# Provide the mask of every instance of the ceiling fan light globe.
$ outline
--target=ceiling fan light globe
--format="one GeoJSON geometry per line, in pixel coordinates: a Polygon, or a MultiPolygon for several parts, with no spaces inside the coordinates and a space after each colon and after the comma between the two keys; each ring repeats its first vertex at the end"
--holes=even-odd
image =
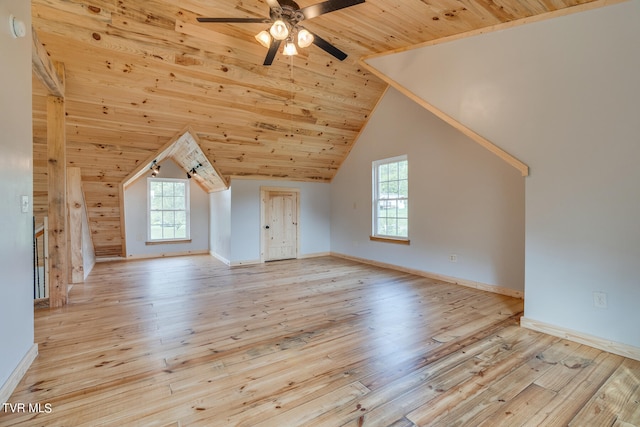
{"type": "Polygon", "coordinates": [[[265,30],[263,30],[255,36],[256,40],[263,46],[267,48],[269,48],[271,44],[272,38],[270,34],[265,30]]]}
{"type": "Polygon", "coordinates": [[[280,20],[276,20],[271,27],[269,32],[274,39],[279,40],[284,40],[288,37],[289,33],[287,26],[284,21],[280,20]]]}
{"type": "Polygon", "coordinates": [[[291,56],[299,54],[298,53],[295,44],[291,41],[287,41],[283,49],[283,54],[287,56],[291,56]]]}
{"type": "Polygon", "coordinates": [[[305,48],[309,46],[313,43],[314,37],[309,31],[305,29],[301,29],[298,33],[298,46],[302,48],[305,48]]]}

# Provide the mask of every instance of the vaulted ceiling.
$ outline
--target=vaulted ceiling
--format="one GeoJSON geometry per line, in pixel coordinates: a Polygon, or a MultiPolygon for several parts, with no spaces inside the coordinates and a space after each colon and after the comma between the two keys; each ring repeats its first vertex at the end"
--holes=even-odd
{"type": "MultiPolygon", "coordinates": [[[[194,132],[202,151],[227,182],[233,177],[277,178],[329,182],[343,162],[387,85],[359,64],[362,57],[588,2],[584,0],[407,0],[373,0],[304,21],[305,27],[350,55],[342,62],[314,45],[300,50],[294,58],[277,54],[271,66],[262,66],[267,51],[253,37],[268,24],[198,23],[196,17],[267,18],[270,10],[266,0],[215,1],[211,0],[32,0],[33,27],[53,61],[63,63],[66,70],[66,109],[67,165],[81,167],[83,184],[97,256],[118,256],[122,254],[121,203],[118,188],[122,181],[187,127],[194,132]]],[[[34,190],[36,214],[41,215],[46,211],[46,149],[46,90],[34,79],[34,190]]],[[[300,8],[316,4],[320,0],[297,0],[300,8]]]]}

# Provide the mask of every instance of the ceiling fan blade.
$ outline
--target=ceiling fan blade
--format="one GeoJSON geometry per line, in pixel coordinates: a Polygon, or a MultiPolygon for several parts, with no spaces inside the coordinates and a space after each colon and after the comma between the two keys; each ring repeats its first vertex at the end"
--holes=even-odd
{"type": "Polygon", "coordinates": [[[313,33],[314,38],[313,43],[317,46],[324,50],[328,53],[337,58],[338,60],[343,61],[348,55],[330,43],[313,33]]]}
{"type": "Polygon", "coordinates": [[[281,10],[281,6],[279,2],[276,0],[266,0],[266,2],[268,5],[270,9],[272,9],[281,10]]]}
{"type": "Polygon", "coordinates": [[[338,10],[348,7],[363,3],[366,1],[364,0],[327,0],[323,2],[302,8],[300,10],[304,15],[305,19],[310,19],[326,13],[332,12],[338,10]]]}
{"type": "Polygon", "coordinates": [[[282,41],[280,40],[273,40],[265,58],[263,65],[267,66],[271,65],[280,46],[282,41]]]}
{"type": "Polygon", "coordinates": [[[271,21],[270,19],[262,18],[210,18],[198,17],[197,20],[198,22],[207,23],[270,23],[271,21]]]}

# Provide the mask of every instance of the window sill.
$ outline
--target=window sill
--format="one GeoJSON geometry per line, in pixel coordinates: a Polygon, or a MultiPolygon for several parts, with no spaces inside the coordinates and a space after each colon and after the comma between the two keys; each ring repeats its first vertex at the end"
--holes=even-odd
{"type": "Polygon", "coordinates": [[[370,240],[373,241],[388,243],[398,244],[405,245],[410,245],[410,241],[409,239],[401,238],[383,237],[375,236],[370,236],[370,240]]]}
{"type": "Polygon", "coordinates": [[[145,245],[149,246],[150,245],[154,245],[175,244],[179,244],[190,243],[193,241],[190,239],[176,239],[174,240],[165,240],[147,241],[146,240],[145,245]]]}

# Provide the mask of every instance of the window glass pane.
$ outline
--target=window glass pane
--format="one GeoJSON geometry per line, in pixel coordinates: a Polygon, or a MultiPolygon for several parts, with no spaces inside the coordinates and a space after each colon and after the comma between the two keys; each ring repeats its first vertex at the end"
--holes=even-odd
{"type": "Polygon", "coordinates": [[[174,229],[174,237],[177,238],[186,238],[186,227],[182,225],[176,225],[174,229]]]}
{"type": "Polygon", "coordinates": [[[406,200],[399,200],[398,203],[397,217],[407,219],[408,217],[408,204],[406,200]]]}
{"type": "Polygon", "coordinates": [[[151,182],[150,187],[151,188],[150,190],[154,196],[162,196],[162,183],[160,182],[151,182]]]}
{"type": "Polygon", "coordinates": [[[175,238],[174,227],[172,226],[163,226],[163,239],[171,239],[175,238]]]}
{"type": "Polygon", "coordinates": [[[387,208],[387,217],[392,218],[397,218],[397,202],[394,200],[390,206],[388,210],[387,208]]]}
{"type": "Polygon", "coordinates": [[[162,212],[154,211],[153,210],[150,214],[150,222],[152,226],[156,225],[160,225],[162,222],[162,212]]]}
{"type": "Polygon", "coordinates": [[[173,196],[174,194],[174,183],[170,182],[163,182],[163,196],[173,196]]]}
{"type": "Polygon", "coordinates": [[[408,163],[406,160],[404,161],[399,162],[399,166],[398,177],[400,179],[408,179],[408,163]]]}
{"type": "Polygon", "coordinates": [[[162,197],[153,197],[151,200],[151,209],[154,210],[161,210],[162,208],[162,197]]]}
{"type": "Polygon", "coordinates": [[[397,181],[393,181],[388,183],[388,187],[389,197],[392,198],[397,198],[398,196],[399,188],[398,183],[397,181]]]}
{"type": "Polygon", "coordinates": [[[395,236],[397,233],[397,220],[394,218],[388,218],[387,221],[387,230],[386,234],[390,236],[395,236]]]}
{"type": "Polygon", "coordinates": [[[388,181],[384,181],[379,184],[379,198],[381,199],[385,199],[389,197],[389,183],[388,181]]]}
{"type": "Polygon", "coordinates": [[[174,198],[172,197],[163,197],[162,209],[166,210],[170,210],[174,209],[174,198]]]}
{"type": "Polygon", "coordinates": [[[398,163],[391,163],[388,165],[389,169],[389,180],[397,180],[398,178],[398,163]]]}
{"type": "Polygon", "coordinates": [[[176,225],[180,225],[184,227],[186,227],[186,212],[182,211],[176,211],[175,214],[175,223],[176,225]]]}
{"type": "Polygon", "coordinates": [[[399,187],[398,193],[399,197],[403,198],[407,198],[408,196],[408,182],[407,180],[403,180],[398,183],[399,187]]]}
{"type": "Polygon", "coordinates": [[[162,227],[158,225],[152,225],[150,229],[150,238],[153,239],[162,239],[162,227]]]}
{"type": "Polygon", "coordinates": [[[397,231],[397,235],[400,237],[408,237],[408,220],[406,219],[398,219],[397,224],[398,228],[397,231]]]}
{"type": "Polygon", "coordinates": [[[378,234],[382,235],[386,235],[386,218],[378,218],[378,234]]]}
{"type": "Polygon", "coordinates": [[[174,199],[174,208],[183,210],[186,208],[185,203],[185,197],[183,196],[179,196],[181,197],[176,196],[174,199]]]}
{"type": "Polygon", "coordinates": [[[175,223],[175,213],[171,211],[166,211],[164,212],[163,213],[163,219],[162,224],[165,226],[173,226],[175,223]]]}
{"type": "Polygon", "coordinates": [[[379,176],[378,178],[379,182],[382,181],[388,181],[389,177],[388,172],[388,165],[386,164],[384,164],[379,166],[379,176]]]}
{"type": "Polygon", "coordinates": [[[177,196],[184,197],[185,195],[185,187],[186,187],[184,183],[175,183],[174,192],[175,190],[174,195],[177,196]]]}

